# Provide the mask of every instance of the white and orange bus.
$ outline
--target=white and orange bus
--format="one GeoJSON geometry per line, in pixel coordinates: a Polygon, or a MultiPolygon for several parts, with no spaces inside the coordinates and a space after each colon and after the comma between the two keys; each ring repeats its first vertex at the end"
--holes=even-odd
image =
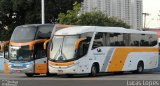
{"type": "Polygon", "coordinates": [[[25,25],[17,26],[13,32],[9,43],[9,56],[6,62],[8,66],[5,67],[6,70],[4,71],[11,73],[24,73],[29,77],[30,77],[36,74],[47,74],[48,72],[48,67],[46,54],[46,50],[44,49],[44,45],[46,41],[48,41],[51,35],[54,25],[52,24],[28,24],[30,25],[25,25]],[[7,67],[9,68],[6,68],[7,67]]]}
{"type": "Polygon", "coordinates": [[[14,31],[11,37],[10,42],[6,42],[9,43],[9,54],[5,59],[5,64],[4,68],[5,73],[24,73],[29,77],[34,76],[32,75],[47,74],[47,75],[49,74],[48,69],[48,64],[47,51],[47,47],[48,47],[51,34],[54,34],[55,31],[66,27],[70,27],[72,25],[66,25],[54,24],[56,25],[50,24],[32,24],[28,25],[25,25],[17,26],[14,31]]]}
{"type": "Polygon", "coordinates": [[[146,31],[142,31],[130,29],[127,29],[119,27],[110,27],[90,26],[76,26],[72,27],[69,27],[55,32],[54,36],[52,36],[51,41],[49,59],[49,72],[51,73],[64,74],[70,75],[77,74],[82,74],[87,73],[91,76],[96,76],[97,73],[102,72],[113,72],[128,71],[132,71],[138,73],[142,73],[144,69],[152,69],[158,67],[158,41],[157,36],[155,32],[146,31]]]}

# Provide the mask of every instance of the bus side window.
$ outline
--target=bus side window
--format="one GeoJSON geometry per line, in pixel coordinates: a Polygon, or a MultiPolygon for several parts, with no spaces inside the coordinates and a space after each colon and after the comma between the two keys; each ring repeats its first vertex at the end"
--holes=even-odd
{"type": "Polygon", "coordinates": [[[39,43],[41,44],[37,44],[35,47],[35,49],[36,59],[38,59],[45,58],[46,56],[45,50],[43,48],[43,43],[39,43]]]}
{"type": "Polygon", "coordinates": [[[45,57],[46,55],[44,50],[37,50],[36,55],[36,59],[46,58],[45,57]]]}
{"type": "Polygon", "coordinates": [[[130,37],[130,46],[134,46],[138,47],[140,44],[141,35],[139,34],[131,34],[130,37]]]}
{"type": "Polygon", "coordinates": [[[92,50],[93,49],[103,46],[104,42],[103,44],[103,33],[97,33],[95,36],[94,41],[92,46],[92,50]]]}
{"type": "Polygon", "coordinates": [[[48,39],[49,39],[51,35],[53,27],[54,26],[49,26],[45,25],[47,26],[41,26],[37,27],[39,28],[37,33],[37,37],[35,38],[40,39],[45,39],[43,38],[48,39]]]}
{"type": "Polygon", "coordinates": [[[79,58],[80,57],[81,57],[87,54],[90,43],[93,33],[85,33],[81,35],[81,38],[85,38],[85,40],[81,41],[79,45],[77,53],[79,58]]]}
{"type": "Polygon", "coordinates": [[[87,42],[84,41],[79,44],[78,53],[79,55],[77,56],[81,57],[87,54],[87,51],[89,47],[89,43],[88,45],[87,42]]]}
{"type": "Polygon", "coordinates": [[[150,39],[150,46],[154,46],[158,44],[157,38],[156,35],[152,35],[152,37],[150,39]]]}

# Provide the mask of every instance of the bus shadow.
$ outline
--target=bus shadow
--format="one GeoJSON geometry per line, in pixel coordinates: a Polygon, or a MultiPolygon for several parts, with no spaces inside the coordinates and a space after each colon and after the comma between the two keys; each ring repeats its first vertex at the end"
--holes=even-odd
{"type": "MultiPolygon", "coordinates": [[[[108,77],[112,76],[115,77],[121,76],[125,76],[132,75],[130,76],[134,75],[138,75],[149,74],[160,74],[160,72],[152,72],[148,71],[150,72],[146,71],[148,72],[144,72],[140,74],[136,74],[131,72],[124,72],[110,73],[101,73],[97,74],[97,76],[96,77],[92,77],[87,74],[80,74],[68,76],[69,75],[61,75],[53,74],[48,76],[44,75],[36,75],[32,77],[28,77],[28,78],[47,78],[48,77],[53,78],[51,77],[56,78],[99,78],[103,77],[101,78],[109,76],[108,77]]],[[[22,78],[27,78],[25,75],[23,76],[19,76],[22,78]]]]}
{"type": "Polygon", "coordinates": [[[58,75],[48,76],[50,77],[63,78],[99,78],[103,77],[101,78],[105,77],[109,76],[107,77],[114,76],[112,77],[116,76],[114,77],[118,76],[122,76],[133,75],[137,75],[150,74],[160,74],[160,72],[145,72],[141,74],[135,74],[131,72],[122,72],[124,73],[120,72],[116,72],[118,73],[101,73],[97,74],[97,76],[96,77],[92,77],[87,74],[81,74],[69,76],[67,75],[58,75]]]}

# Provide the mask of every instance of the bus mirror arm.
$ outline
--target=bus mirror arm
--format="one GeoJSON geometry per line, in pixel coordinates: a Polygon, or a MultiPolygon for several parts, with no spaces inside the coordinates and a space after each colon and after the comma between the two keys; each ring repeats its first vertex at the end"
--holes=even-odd
{"type": "Polygon", "coordinates": [[[45,41],[43,45],[44,50],[46,50],[47,46],[47,43],[51,40],[49,39],[45,41]]]}
{"type": "Polygon", "coordinates": [[[30,43],[29,45],[29,49],[32,50],[34,45],[38,43],[45,43],[43,42],[47,41],[47,39],[38,39],[40,40],[36,40],[30,43]]]}

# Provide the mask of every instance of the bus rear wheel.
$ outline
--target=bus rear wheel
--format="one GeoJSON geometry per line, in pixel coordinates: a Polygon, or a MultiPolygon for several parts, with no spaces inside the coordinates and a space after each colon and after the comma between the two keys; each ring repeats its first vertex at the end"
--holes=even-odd
{"type": "Polygon", "coordinates": [[[28,77],[33,77],[34,74],[32,73],[26,73],[24,74],[28,77]]]}
{"type": "Polygon", "coordinates": [[[139,74],[142,73],[143,73],[144,67],[144,65],[142,61],[140,61],[137,66],[137,70],[134,72],[139,74]]]}

